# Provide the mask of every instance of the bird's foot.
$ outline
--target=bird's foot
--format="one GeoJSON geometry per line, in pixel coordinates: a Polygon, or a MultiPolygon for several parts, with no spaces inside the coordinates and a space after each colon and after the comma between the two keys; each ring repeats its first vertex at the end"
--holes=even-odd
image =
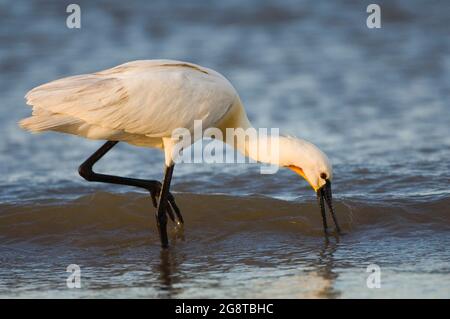
{"type": "MultiPolygon", "coordinates": [[[[169,191],[167,200],[169,205],[166,205],[166,213],[169,218],[176,224],[176,228],[182,228],[184,223],[183,216],[182,218],[181,212],[176,203],[173,195],[169,191]]],[[[156,209],[158,206],[158,202],[161,191],[162,184],[160,182],[156,182],[149,190],[152,200],[153,205],[156,209]]]]}
{"type": "Polygon", "coordinates": [[[183,241],[185,240],[184,229],[184,224],[180,223],[181,222],[176,221],[174,226],[171,230],[170,232],[170,236],[172,239],[172,240],[174,243],[179,240],[179,241],[183,241]]]}

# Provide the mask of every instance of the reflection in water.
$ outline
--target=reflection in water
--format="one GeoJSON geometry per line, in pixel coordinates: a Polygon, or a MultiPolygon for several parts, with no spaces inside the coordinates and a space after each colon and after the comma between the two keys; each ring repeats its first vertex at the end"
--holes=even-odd
{"type": "Polygon", "coordinates": [[[337,298],[341,296],[341,292],[335,290],[335,283],[338,277],[334,255],[339,246],[339,239],[331,240],[326,239],[319,247],[315,245],[308,248],[313,250],[313,259],[304,264],[296,262],[283,270],[278,270],[262,267],[256,262],[252,263],[259,258],[257,254],[249,259],[245,257],[245,266],[242,265],[242,260],[232,258],[226,262],[223,258],[217,260],[213,257],[214,262],[205,264],[201,266],[195,262],[189,252],[182,252],[174,247],[160,252],[160,264],[154,269],[158,272],[159,287],[158,298],[175,298],[192,297],[191,293],[196,298],[232,298],[236,297],[267,298],[337,298]],[[187,260],[195,266],[189,270],[185,269],[183,265],[187,260]],[[229,282],[230,277],[240,278],[241,282],[229,282]],[[301,268],[299,272],[293,276],[291,270],[301,268]],[[221,263],[223,267],[218,270],[217,263],[221,263]],[[217,279],[217,272],[224,274],[217,279]],[[274,272],[278,274],[273,278],[274,272]],[[318,253],[314,250],[319,248],[318,253]],[[230,268],[230,263],[234,264],[230,268]]]}
{"type": "Polygon", "coordinates": [[[177,241],[184,242],[185,239],[184,234],[184,229],[183,225],[176,224],[172,230],[170,239],[173,247],[166,249],[161,249],[160,256],[160,261],[158,269],[160,275],[159,277],[161,286],[162,298],[172,298],[176,296],[182,288],[175,289],[173,285],[179,283],[180,279],[179,267],[185,259],[183,254],[181,255],[177,255],[176,250],[177,241]]]}
{"type": "Polygon", "coordinates": [[[335,290],[334,284],[338,276],[338,274],[334,271],[336,267],[335,263],[334,254],[338,248],[339,242],[339,237],[335,237],[337,241],[330,241],[327,236],[324,240],[324,244],[322,248],[319,253],[319,258],[317,261],[317,274],[323,278],[328,284],[323,286],[322,290],[318,292],[318,297],[331,298],[336,298],[340,296],[340,292],[335,290]]]}
{"type": "Polygon", "coordinates": [[[159,272],[160,289],[161,293],[160,298],[175,298],[182,288],[175,288],[174,286],[180,283],[181,277],[179,271],[179,267],[184,260],[183,256],[177,254],[175,249],[162,249],[160,253],[160,260],[159,267],[155,270],[159,272]]]}
{"type": "MultiPolygon", "coordinates": [[[[398,280],[382,291],[382,297],[448,297],[450,204],[450,151],[448,99],[450,46],[448,28],[449,1],[396,1],[395,7],[386,3],[382,11],[389,14],[389,32],[373,32],[365,28],[362,9],[349,1],[326,1],[320,7],[294,1],[188,1],[182,6],[154,0],[151,11],[142,9],[148,1],[140,0],[126,3],[116,0],[89,3],[90,22],[83,33],[68,32],[61,24],[60,5],[30,6],[20,0],[1,5],[1,21],[8,22],[8,28],[0,28],[0,90],[2,97],[0,113],[0,296],[72,297],[74,292],[64,288],[67,264],[79,263],[92,279],[88,289],[77,290],[76,297],[237,297],[353,297],[368,294],[365,284],[354,281],[362,264],[372,263],[374,256],[393,266],[392,280],[398,280]],[[257,177],[258,165],[178,165],[174,190],[189,224],[188,241],[160,254],[157,236],[147,237],[154,219],[148,215],[149,199],[138,193],[123,193],[115,186],[87,184],[76,175],[75,167],[96,147],[97,142],[56,134],[29,135],[16,125],[17,120],[30,114],[22,98],[28,89],[53,79],[102,69],[132,60],[158,57],[180,58],[216,69],[224,74],[240,93],[251,120],[258,127],[280,127],[284,133],[298,135],[321,146],[335,165],[336,209],[353,235],[340,243],[323,243],[311,226],[320,221],[307,184],[283,169],[273,176],[257,177]],[[330,28],[330,17],[339,27],[330,28]],[[339,274],[339,292],[334,291],[339,274]],[[30,22],[39,19],[39,28],[30,22]],[[213,236],[207,240],[205,230],[213,236]],[[64,50],[65,43],[73,44],[64,50]]],[[[139,177],[144,163],[148,174],[159,176],[162,154],[153,155],[124,144],[103,164],[105,171],[139,177]]]]}
{"type": "Polygon", "coordinates": [[[337,298],[341,296],[340,292],[335,290],[335,283],[338,276],[336,272],[336,265],[334,255],[338,248],[339,244],[339,238],[336,237],[336,241],[331,241],[327,238],[325,238],[323,244],[319,250],[318,255],[313,257],[313,259],[305,265],[308,270],[297,275],[298,281],[305,289],[296,293],[296,297],[301,298],[337,298]]]}

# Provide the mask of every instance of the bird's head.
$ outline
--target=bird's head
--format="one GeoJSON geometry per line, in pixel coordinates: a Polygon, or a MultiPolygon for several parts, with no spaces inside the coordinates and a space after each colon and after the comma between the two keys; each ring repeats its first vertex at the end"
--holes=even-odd
{"type": "Polygon", "coordinates": [[[290,169],[305,179],[315,191],[318,198],[325,227],[326,223],[325,218],[325,207],[324,202],[326,203],[334,218],[337,232],[339,232],[339,227],[335,218],[332,202],[332,197],[331,182],[333,178],[333,173],[332,166],[327,156],[317,147],[311,143],[301,139],[293,138],[289,137],[284,140],[285,145],[281,147],[286,151],[280,152],[281,160],[284,166],[290,169]]]}
{"type": "Polygon", "coordinates": [[[283,156],[282,160],[283,166],[287,167],[305,179],[316,192],[326,185],[327,181],[331,182],[333,175],[331,163],[326,155],[317,147],[311,143],[301,139],[300,139],[290,137],[286,139],[288,145],[284,145],[284,149],[289,151],[282,152],[281,156],[283,156]]]}

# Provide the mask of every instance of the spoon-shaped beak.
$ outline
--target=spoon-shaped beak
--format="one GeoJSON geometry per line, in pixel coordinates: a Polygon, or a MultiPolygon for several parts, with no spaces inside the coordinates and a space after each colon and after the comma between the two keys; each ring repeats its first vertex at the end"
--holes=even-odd
{"type": "Polygon", "coordinates": [[[326,184],[321,187],[321,188],[317,190],[317,195],[322,217],[325,234],[327,234],[327,226],[326,215],[325,202],[328,207],[334,222],[336,229],[337,234],[340,234],[341,232],[334,210],[332,203],[332,194],[331,183],[327,178],[326,183],[326,184]]]}

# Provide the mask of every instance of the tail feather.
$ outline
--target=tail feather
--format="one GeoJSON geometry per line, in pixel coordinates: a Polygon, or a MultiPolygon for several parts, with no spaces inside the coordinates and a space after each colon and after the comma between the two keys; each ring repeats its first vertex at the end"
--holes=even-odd
{"type": "Polygon", "coordinates": [[[136,136],[128,134],[119,130],[113,130],[99,126],[89,124],[80,119],[66,115],[53,113],[41,108],[34,107],[32,115],[33,116],[23,119],[18,123],[20,127],[33,133],[39,133],[45,131],[53,131],[67,133],[85,137],[91,139],[100,139],[127,140],[128,138],[132,138],[136,139],[136,136]]]}
{"type": "Polygon", "coordinates": [[[76,100],[80,91],[86,91],[102,79],[90,75],[79,75],[57,80],[41,85],[32,89],[25,95],[26,103],[32,107],[32,116],[21,120],[18,124],[23,129],[33,132],[40,132],[48,130],[66,132],[67,130],[71,131],[74,127],[83,125],[86,122],[72,115],[64,114],[58,111],[52,110],[52,107],[60,106],[63,112],[63,105],[72,104],[71,102],[76,100]]]}
{"type": "Polygon", "coordinates": [[[19,122],[19,126],[26,130],[33,132],[40,132],[48,130],[64,131],[64,127],[83,124],[80,120],[66,115],[57,114],[53,114],[49,112],[38,111],[34,110],[33,115],[30,117],[23,119],[19,122]]]}

